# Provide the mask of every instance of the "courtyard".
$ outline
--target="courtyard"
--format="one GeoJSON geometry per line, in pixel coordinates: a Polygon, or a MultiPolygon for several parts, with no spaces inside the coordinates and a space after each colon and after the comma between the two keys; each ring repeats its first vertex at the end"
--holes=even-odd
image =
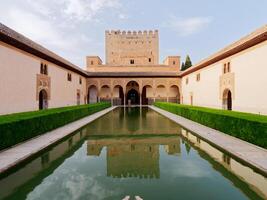
{"type": "Polygon", "coordinates": [[[133,1],[115,0],[28,0],[24,1],[15,0],[0,2],[0,200],[168,200],[193,200],[197,199],[228,200],[267,199],[267,56],[267,35],[266,12],[267,2],[261,1],[183,1],[137,0],[133,1]]]}

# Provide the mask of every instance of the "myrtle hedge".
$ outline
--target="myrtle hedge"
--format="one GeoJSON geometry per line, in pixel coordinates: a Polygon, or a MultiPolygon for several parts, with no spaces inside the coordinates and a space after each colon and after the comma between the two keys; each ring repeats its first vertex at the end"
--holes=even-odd
{"type": "Polygon", "coordinates": [[[109,107],[112,105],[109,103],[97,103],[93,104],[83,105],[77,106],[73,106],[58,108],[37,111],[18,113],[8,115],[4,115],[0,116],[0,150],[4,149],[24,141],[47,132],[64,125],[84,117],[104,109],[109,107]]]}
{"type": "Polygon", "coordinates": [[[267,148],[267,115],[262,115],[247,113],[224,110],[207,108],[205,107],[199,107],[172,103],[160,102],[155,102],[154,104],[155,106],[163,109],[191,120],[212,128],[233,136],[254,144],[262,147],[267,148]]]}

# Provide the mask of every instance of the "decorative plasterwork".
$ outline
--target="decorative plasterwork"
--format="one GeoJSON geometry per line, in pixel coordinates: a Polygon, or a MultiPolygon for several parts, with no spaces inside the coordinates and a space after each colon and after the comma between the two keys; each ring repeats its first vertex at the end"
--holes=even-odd
{"type": "Polygon", "coordinates": [[[47,93],[48,97],[47,97],[49,101],[51,97],[51,78],[49,76],[42,74],[37,74],[36,79],[36,99],[38,102],[39,98],[39,92],[44,89],[47,93]]]}
{"type": "Polygon", "coordinates": [[[227,89],[229,89],[231,91],[232,95],[232,99],[236,98],[235,97],[235,74],[233,73],[227,73],[220,76],[220,98],[222,101],[223,97],[223,92],[227,89]]]}

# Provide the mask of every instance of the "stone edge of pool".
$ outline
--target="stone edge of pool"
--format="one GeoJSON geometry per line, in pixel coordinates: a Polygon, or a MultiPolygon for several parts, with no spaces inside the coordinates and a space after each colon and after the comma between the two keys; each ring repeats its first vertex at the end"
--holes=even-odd
{"type": "Polygon", "coordinates": [[[186,129],[192,132],[201,138],[214,145],[219,148],[220,148],[249,165],[260,171],[265,176],[267,176],[267,150],[263,148],[247,142],[224,133],[208,127],[174,114],[154,106],[148,106],[150,108],[166,117],[180,125],[186,129]]]}
{"type": "Polygon", "coordinates": [[[45,149],[67,136],[71,134],[75,131],[89,123],[106,114],[116,108],[118,106],[113,106],[88,116],[76,121],[70,123],[66,125],[48,132],[44,134],[39,136],[17,145],[6,150],[0,152],[0,174],[6,171],[20,163],[25,160],[36,154],[40,151],[45,149]]]}

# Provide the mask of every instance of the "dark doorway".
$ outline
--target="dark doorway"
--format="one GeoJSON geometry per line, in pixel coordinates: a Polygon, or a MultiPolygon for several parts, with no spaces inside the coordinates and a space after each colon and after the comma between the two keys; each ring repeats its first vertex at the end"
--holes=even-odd
{"type": "Polygon", "coordinates": [[[128,91],[127,96],[127,103],[128,103],[130,99],[130,104],[133,105],[139,104],[139,96],[137,91],[133,89],[132,89],[128,91]]]}
{"type": "Polygon", "coordinates": [[[227,108],[228,110],[232,110],[232,97],[230,89],[227,94],[227,108]]]}
{"type": "Polygon", "coordinates": [[[42,110],[47,108],[48,107],[47,96],[47,92],[45,90],[41,90],[39,93],[39,110],[42,110]]]}

